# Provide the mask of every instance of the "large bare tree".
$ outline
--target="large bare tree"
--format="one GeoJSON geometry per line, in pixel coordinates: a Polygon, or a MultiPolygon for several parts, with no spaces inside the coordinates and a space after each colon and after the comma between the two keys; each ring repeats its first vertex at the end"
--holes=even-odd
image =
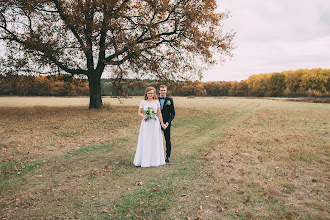
{"type": "Polygon", "coordinates": [[[191,76],[198,76],[201,69],[227,57],[231,56],[233,33],[223,32],[222,20],[228,17],[228,13],[220,13],[216,11],[217,5],[215,0],[0,0],[0,37],[6,44],[9,60],[20,60],[19,65],[20,71],[25,71],[42,73],[54,71],[65,72],[73,76],[82,74],[88,77],[90,92],[90,108],[100,108],[102,104],[100,81],[102,73],[110,72],[114,78],[131,77],[141,78],[180,79],[191,76]]]}

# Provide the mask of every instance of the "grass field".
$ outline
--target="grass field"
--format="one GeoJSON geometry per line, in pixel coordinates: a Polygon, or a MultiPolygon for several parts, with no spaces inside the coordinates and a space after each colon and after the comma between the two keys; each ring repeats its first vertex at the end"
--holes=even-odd
{"type": "Polygon", "coordinates": [[[125,100],[104,98],[105,107],[100,110],[88,110],[88,98],[0,97],[0,169],[0,215],[2,219],[330,219],[329,206],[330,178],[329,174],[330,112],[330,104],[292,102],[262,99],[228,98],[227,99],[174,97],[176,115],[172,129],[172,163],[158,168],[138,168],[132,164],[136,147],[140,123],[137,113],[138,104],[143,97],[135,97],[125,100]]]}

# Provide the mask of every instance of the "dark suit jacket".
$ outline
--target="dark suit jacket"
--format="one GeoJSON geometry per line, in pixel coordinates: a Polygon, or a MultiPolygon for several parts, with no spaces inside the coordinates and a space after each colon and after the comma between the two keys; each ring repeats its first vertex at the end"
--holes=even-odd
{"type": "Polygon", "coordinates": [[[166,97],[164,103],[163,109],[161,111],[163,119],[164,125],[168,121],[170,126],[173,119],[174,119],[175,115],[174,103],[172,98],[166,97]]]}

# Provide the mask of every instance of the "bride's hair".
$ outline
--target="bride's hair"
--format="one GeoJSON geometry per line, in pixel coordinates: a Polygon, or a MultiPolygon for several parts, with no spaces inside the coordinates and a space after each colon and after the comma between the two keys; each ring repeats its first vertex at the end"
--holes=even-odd
{"type": "Polygon", "coordinates": [[[147,94],[149,91],[153,90],[154,91],[154,95],[153,99],[155,100],[158,99],[156,92],[156,89],[153,87],[147,87],[145,91],[144,100],[147,100],[148,99],[147,94]]]}

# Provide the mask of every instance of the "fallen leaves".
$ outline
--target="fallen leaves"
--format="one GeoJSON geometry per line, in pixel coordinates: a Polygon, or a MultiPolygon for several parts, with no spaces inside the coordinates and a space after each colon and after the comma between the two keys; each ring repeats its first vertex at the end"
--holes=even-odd
{"type": "Polygon", "coordinates": [[[222,206],[218,205],[217,208],[217,209],[219,212],[223,212],[224,210],[222,206]]]}
{"type": "Polygon", "coordinates": [[[250,198],[249,197],[245,195],[245,192],[243,195],[244,203],[246,203],[250,201],[250,198]]]}
{"type": "Polygon", "coordinates": [[[143,182],[141,181],[136,181],[135,184],[137,186],[142,186],[143,184],[143,182]]]}

